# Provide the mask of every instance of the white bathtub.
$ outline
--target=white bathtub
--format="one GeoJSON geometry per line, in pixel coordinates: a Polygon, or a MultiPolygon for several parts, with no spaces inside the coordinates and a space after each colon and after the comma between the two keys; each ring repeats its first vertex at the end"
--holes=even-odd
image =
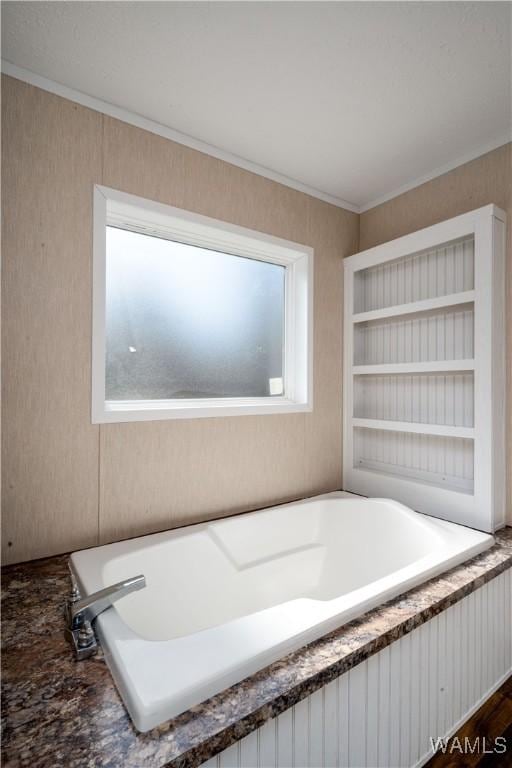
{"type": "Polygon", "coordinates": [[[165,721],[372,608],[493,545],[492,536],[419,514],[391,500],[361,498],[339,492],[248,514],[74,553],[70,561],[83,595],[140,573],[146,575],[147,587],[122,599],[98,618],[96,625],[110,668],[135,726],[143,732],[165,721]]]}

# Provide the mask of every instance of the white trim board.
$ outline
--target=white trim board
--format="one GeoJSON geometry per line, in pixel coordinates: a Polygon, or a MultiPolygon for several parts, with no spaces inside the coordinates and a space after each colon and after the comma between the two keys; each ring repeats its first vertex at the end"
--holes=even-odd
{"type": "Polygon", "coordinates": [[[504,135],[480,147],[475,151],[459,157],[455,160],[437,168],[426,174],[361,205],[357,205],[338,197],[321,191],[308,185],[226,151],[133,112],[54,81],[2,59],[1,70],[4,74],[114,118],[226,162],[305,194],[351,212],[360,214],[419,186],[512,141],[512,133],[504,135]]]}

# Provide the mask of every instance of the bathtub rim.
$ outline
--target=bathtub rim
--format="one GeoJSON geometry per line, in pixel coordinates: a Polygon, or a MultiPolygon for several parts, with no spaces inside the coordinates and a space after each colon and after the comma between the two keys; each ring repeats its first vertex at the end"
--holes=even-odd
{"type": "MultiPolygon", "coordinates": [[[[216,695],[251,678],[256,674],[271,665],[338,630],[356,619],[360,619],[368,613],[379,609],[391,601],[462,564],[493,546],[495,542],[492,535],[415,512],[395,501],[383,499],[370,501],[390,502],[402,508],[412,516],[421,515],[415,522],[446,531],[469,531],[471,536],[478,536],[480,543],[413,576],[406,581],[400,581],[384,592],[372,595],[368,600],[333,616],[323,622],[313,624],[305,631],[295,635],[244,661],[243,672],[240,665],[236,669],[229,669],[211,677],[205,683],[204,676],[197,684],[178,691],[171,697],[167,691],[165,698],[165,718],[161,717],[162,697],[156,699],[154,695],[144,700],[140,694],[145,682],[143,673],[136,669],[135,674],[129,675],[123,669],[124,664],[119,646],[119,638],[133,642],[171,644],[174,640],[142,640],[123,620],[116,610],[108,610],[97,619],[97,629],[107,663],[129,713],[138,731],[145,732],[159,724],[171,720],[216,695]]],[[[130,551],[134,549],[134,542],[147,537],[137,537],[137,539],[107,545],[82,552],[89,560],[94,554],[102,559],[114,548],[130,551]]],[[[291,506],[326,499],[340,500],[347,499],[366,500],[365,498],[341,491],[337,491],[278,506],[291,506]]],[[[98,580],[95,587],[87,589],[75,563],[81,558],[79,552],[72,555],[70,564],[80,586],[88,593],[104,585],[98,580]]],[[[187,531],[208,526],[212,520],[149,536],[186,535],[187,531]]],[[[271,511],[274,506],[246,514],[271,511]]],[[[368,586],[374,586],[378,581],[368,586]]]]}

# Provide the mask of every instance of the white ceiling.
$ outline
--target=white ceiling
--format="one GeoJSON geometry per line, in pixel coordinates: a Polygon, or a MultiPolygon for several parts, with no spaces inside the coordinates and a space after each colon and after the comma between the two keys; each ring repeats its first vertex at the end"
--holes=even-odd
{"type": "Polygon", "coordinates": [[[505,2],[100,2],[3,2],[2,7],[2,57],[10,63],[181,132],[329,196],[362,207],[506,141],[511,129],[511,3],[505,2]]]}

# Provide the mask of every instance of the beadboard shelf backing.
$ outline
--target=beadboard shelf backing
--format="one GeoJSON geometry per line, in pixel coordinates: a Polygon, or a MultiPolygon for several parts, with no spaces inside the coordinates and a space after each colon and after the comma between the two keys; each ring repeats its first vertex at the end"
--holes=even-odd
{"type": "Polygon", "coordinates": [[[474,426],[474,382],[472,373],[462,371],[453,373],[414,374],[361,376],[354,376],[354,416],[363,419],[380,419],[398,422],[414,422],[429,425],[437,425],[468,428],[474,426]]]}
{"type": "Polygon", "coordinates": [[[395,498],[420,511],[491,532],[504,525],[505,503],[504,421],[503,416],[505,368],[504,357],[504,260],[505,214],[499,209],[490,205],[345,259],[344,448],[344,489],[361,494],[395,498]]]}
{"type": "Polygon", "coordinates": [[[355,427],[354,432],[354,464],[368,470],[387,473],[437,485],[442,488],[469,493],[473,492],[473,439],[383,430],[377,430],[355,427]]]}
{"type": "Polygon", "coordinates": [[[404,363],[472,359],[474,354],[474,315],[473,306],[465,304],[453,309],[444,309],[402,318],[389,318],[357,325],[354,329],[354,365],[369,364],[404,363]]]}
{"type": "Polygon", "coordinates": [[[474,286],[474,237],[471,235],[460,240],[442,244],[430,249],[381,263],[356,273],[354,280],[354,312],[359,313],[443,297],[450,295],[472,290],[474,286]]]}

